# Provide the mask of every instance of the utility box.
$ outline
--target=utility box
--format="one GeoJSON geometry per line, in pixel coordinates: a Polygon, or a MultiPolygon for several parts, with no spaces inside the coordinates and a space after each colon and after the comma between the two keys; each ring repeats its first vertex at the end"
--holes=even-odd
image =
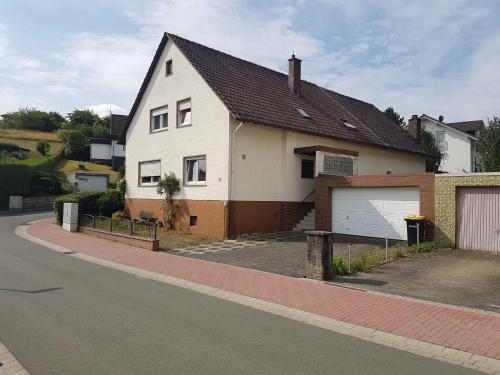
{"type": "Polygon", "coordinates": [[[23,197],[21,196],[9,196],[9,211],[21,211],[23,208],[23,197]]]}
{"type": "Polygon", "coordinates": [[[76,232],[78,228],[78,203],[64,203],[63,210],[63,229],[70,232],[76,232]]]}
{"type": "Polygon", "coordinates": [[[333,233],[325,231],[307,231],[307,251],[306,278],[321,280],[331,280],[333,277],[332,268],[333,246],[333,233]]]}

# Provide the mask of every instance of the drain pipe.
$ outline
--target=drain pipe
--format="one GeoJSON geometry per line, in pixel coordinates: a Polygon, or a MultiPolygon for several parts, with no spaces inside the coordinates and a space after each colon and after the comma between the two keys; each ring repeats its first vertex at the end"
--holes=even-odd
{"type": "Polygon", "coordinates": [[[233,201],[235,190],[236,172],[235,174],[233,159],[235,157],[236,147],[236,134],[244,124],[244,122],[240,122],[237,126],[232,133],[231,151],[230,160],[230,172],[231,174],[229,182],[228,197],[230,217],[229,218],[229,232],[232,231],[233,227],[234,208],[233,201]]]}

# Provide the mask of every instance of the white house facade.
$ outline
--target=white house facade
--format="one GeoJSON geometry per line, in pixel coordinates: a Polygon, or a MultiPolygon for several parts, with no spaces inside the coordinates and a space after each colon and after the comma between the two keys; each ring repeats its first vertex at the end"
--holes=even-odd
{"type": "Polygon", "coordinates": [[[343,175],[358,175],[425,172],[425,158],[429,154],[408,135],[403,133],[372,105],[318,87],[300,80],[300,60],[292,58],[288,76],[236,58],[171,34],[165,34],[143,83],[119,140],[126,145],[127,210],[134,219],[143,212],[151,212],[155,218],[161,218],[161,198],[156,191],[157,182],[166,174],[173,172],[181,180],[182,188],[178,198],[177,228],[218,238],[230,237],[238,234],[291,229],[314,205],[314,178],[321,172],[343,175]],[[298,91],[290,82],[290,76],[300,83],[298,91]],[[274,103],[269,102],[274,95],[283,97],[274,103]]]}

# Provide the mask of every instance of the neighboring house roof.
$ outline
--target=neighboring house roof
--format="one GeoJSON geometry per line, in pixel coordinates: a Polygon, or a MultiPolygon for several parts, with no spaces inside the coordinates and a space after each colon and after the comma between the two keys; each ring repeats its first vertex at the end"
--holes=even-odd
{"type": "Polygon", "coordinates": [[[127,115],[111,114],[110,119],[110,132],[112,136],[118,136],[120,135],[122,130],[125,126],[127,122],[128,117],[127,115]]]}
{"type": "Polygon", "coordinates": [[[371,104],[345,96],[306,81],[301,81],[300,96],[293,94],[289,88],[287,75],[235,57],[166,32],[159,46],[132,108],[127,122],[118,141],[124,144],[126,131],[135,114],[166,43],[170,38],[225,105],[237,121],[250,122],[304,133],[334,138],[352,142],[361,143],[426,155],[431,155],[424,147],[417,144],[411,136],[371,104]],[[297,109],[303,109],[310,117],[303,117],[297,109]]]}
{"type": "Polygon", "coordinates": [[[419,118],[423,119],[427,119],[436,123],[446,128],[459,133],[474,140],[477,140],[477,137],[468,133],[465,131],[460,130],[450,125],[454,124],[452,123],[445,123],[438,120],[428,115],[424,114],[419,118]]]}
{"type": "Polygon", "coordinates": [[[484,128],[484,122],[481,120],[474,120],[470,121],[465,121],[461,122],[447,123],[447,125],[457,130],[464,132],[475,132],[480,130],[484,128]]]}

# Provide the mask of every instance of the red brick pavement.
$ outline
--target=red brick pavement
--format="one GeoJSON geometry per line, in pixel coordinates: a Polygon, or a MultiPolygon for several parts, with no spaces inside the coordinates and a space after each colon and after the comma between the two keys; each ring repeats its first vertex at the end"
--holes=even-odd
{"type": "Polygon", "coordinates": [[[349,323],[435,344],[481,355],[500,360],[500,317],[489,314],[397,298],[385,295],[380,295],[268,273],[248,269],[145,250],[77,233],[68,233],[53,223],[53,219],[47,219],[31,224],[27,229],[28,234],[51,243],[85,254],[117,263],[147,270],[278,304],[349,323]]]}

